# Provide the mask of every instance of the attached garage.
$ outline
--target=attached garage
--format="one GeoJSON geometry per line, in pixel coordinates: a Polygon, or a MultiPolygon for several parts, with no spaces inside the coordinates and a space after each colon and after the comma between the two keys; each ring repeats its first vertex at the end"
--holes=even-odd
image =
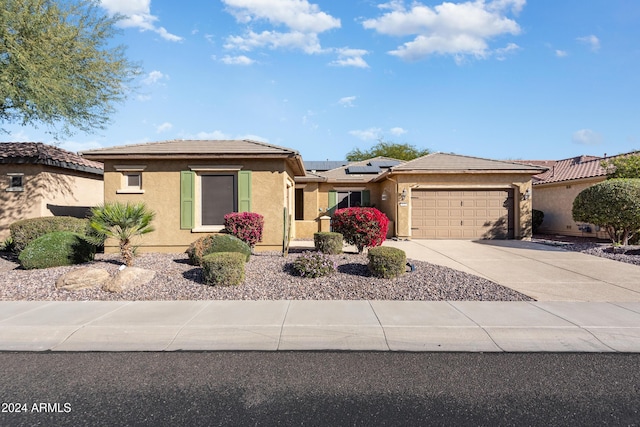
{"type": "Polygon", "coordinates": [[[413,238],[440,239],[506,239],[514,238],[514,202],[512,189],[462,189],[458,190],[413,190],[411,194],[411,234],[413,238]]]}

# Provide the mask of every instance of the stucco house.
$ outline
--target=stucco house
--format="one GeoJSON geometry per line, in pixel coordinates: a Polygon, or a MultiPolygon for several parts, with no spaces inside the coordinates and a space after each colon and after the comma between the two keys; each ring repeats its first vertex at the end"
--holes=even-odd
{"type": "Polygon", "coordinates": [[[603,161],[638,153],[632,152],[609,157],[589,156],[584,155],[556,161],[523,161],[523,163],[533,164],[548,167],[547,171],[533,177],[533,208],[544,212],[544,220],[540,228],[539,233],[573,236],[593,237],[608,239],[608,234],[595,225],[580,223],[573,220],[572,209],[574,200],[579,193],[585,189],[607,179],[607,170],[601,166],[603,161]]]}
{"type": "Polygon", "coordinates": [[[103,167],[101,163],[92,161],[60,148],[41,143],[27,142],[2,142],[0,148],[0,241],[9,237],[9,227],[13,222],[24,219],[47,216],[64,216],[87,217],[90,208],[103,202],[103,167]]]}
{"type": "Polygon", "coordinates": [[[391,221],[389,235],[406,238],[453,239],[512,238],[522,239],[531,237],[531,180],[533,175],[545,171],[544,167],[443,153],[435,153],[407,162],[381,157],[345,164],[329,170],[315,170],[302,177],[296,177],[296,201],[303,201],[304,209],[297,210],[296,221],[296,237],[306,237],[315,230],[314,223],[337,208],[362,205],[373,206],[384,212],[391,221]]]}
{"type": "MultiPolygon", "coordinates": [[[[175,140],[169,141],[113,147],[83,152],[85,158],[104,163],[104,202],[145,202],[156,214],[155,231],[145,236],[139,249],[143,252],[180,252],[203,234],[222,231],[224,213],[251,211],[263,214],[265,222],[262,241],[257,250],[281,249],[286,225],[285,215],[294,212],[295,176],[305,176],[304,166],[299,152],[286,148],[250,140],[175,140]]],[[[108,252],[117,251],[116,243],[108,241],[104,249],[108,252]]]]}

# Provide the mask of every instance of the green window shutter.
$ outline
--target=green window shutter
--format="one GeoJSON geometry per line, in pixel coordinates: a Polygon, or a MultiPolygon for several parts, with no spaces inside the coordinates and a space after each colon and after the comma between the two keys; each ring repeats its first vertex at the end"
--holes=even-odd
{"type": "Polygon", "coordinates": [[[194,213],[195,191],[195,172],[191,171],[181,171],[180,182],[180,229],[190,229],[194,227],[194,213]]]}
{"type": "Polygon", "coordinates": [[[252,179],[252,175],[251,171],[247,170],[248,171],[238,171],[238,212],[251,212],[252,207],[251,204],[252,187],[251,183],[252,179]]]}
{"type": "Polygon", "coordinates": [[[369,207],[370,205],[370,191],[368,190],[364,190],[363,189],[362,194],[361,206],[365,207],[369,207]]]}
{"type": "Polygon", "coordinates": [[[332,190],[328,192],[328,209],[330,216],[331,214],[332,216],[336,209],[337,203],[337,191],[333,190],[332,190]]]}

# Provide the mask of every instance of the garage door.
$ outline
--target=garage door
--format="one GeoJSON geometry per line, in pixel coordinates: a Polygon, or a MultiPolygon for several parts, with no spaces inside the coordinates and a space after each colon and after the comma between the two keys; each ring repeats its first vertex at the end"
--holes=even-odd
{"type": "Polygon", "coordinates": [[[513,238],[513,190],[467,190],[442,191],[438,190],[413,190],[411,197],[411,230],[413,238],[442,239],[500,239],[513,238]]]}

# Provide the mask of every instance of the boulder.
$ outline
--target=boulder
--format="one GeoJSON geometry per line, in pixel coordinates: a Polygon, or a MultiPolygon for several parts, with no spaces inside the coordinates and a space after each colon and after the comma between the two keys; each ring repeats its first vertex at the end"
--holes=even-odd
{"type": "Polygon", "coordinates": [[[106,270],[92,267],[83,267],[71,271],[59,277],[56,282],[56,288],[64,290],[73,291],[91,288],[97,288],[102,286],[110,279],[110,275],[106,270]]]}
{"type": "Polygon", "coordinates": [[[152,280],[155,275],[154,271],[136,267],[127,267],[119,270],[115,277],[103,284],[102,289],[109,292],[120,293],[148,283],[152,280]]]}

